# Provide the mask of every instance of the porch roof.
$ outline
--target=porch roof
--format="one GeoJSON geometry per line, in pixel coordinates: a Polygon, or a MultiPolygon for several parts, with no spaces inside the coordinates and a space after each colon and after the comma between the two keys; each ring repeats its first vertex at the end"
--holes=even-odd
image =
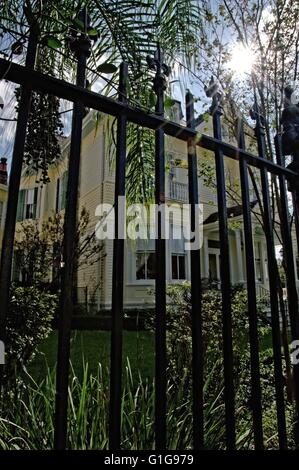
{"type": "MultiPolygon", "coordinates": [[[[232,218],[237,217],[243,214],[243,209],[242,205],[235,205],[237,206],[232,206],[228,208],[227,209],[227,218],[232,218]]],[[[219,217],[219,215],[218,211],[211,214],[207,217],[203,223],[204,225],[213,223],[217,221],[219,217]]],[[[250,202],[250,208],[253,209],[257,203],[259,201],[255,200],[254,200],[250,202]]]]}

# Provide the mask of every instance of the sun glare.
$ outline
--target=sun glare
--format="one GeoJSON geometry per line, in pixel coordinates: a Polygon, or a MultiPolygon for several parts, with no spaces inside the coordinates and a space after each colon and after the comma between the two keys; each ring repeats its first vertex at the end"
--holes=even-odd
{"type": "Polygon", "coordinates": [[[235,75],[243,75],[246,73],[250,73],[254,64],[255,58],[254,52],[251,49],[240,44],[236,44],[231,53],[231,58],[228,63],[228,67],[233,71],[235,75]]]}

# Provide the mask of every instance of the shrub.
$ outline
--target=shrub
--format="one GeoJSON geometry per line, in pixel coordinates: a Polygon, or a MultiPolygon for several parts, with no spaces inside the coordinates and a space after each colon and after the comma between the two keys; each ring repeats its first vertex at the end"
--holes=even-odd
{"type": "MultiPolygon", "coordinates": [[[[221,290],[205,290],[202,294],[202,321],[204,368],[204,400],[206,427],[205,432],[207,441],[215,448],[225,448],[224,387],[223,358],[221,296],[221,290]],[[209,407],[213,404],[216,396],[218,404],[218,414],[208,412],[209,407]],[[216,430],[212,440],[210,436],[211,429],[216,430]]],[[[253,448],[253,433],[251,399],[250,350],[249,343],[249,318],[247,304],[247,291],[240,287],[231,290],[234,381],[236,404],[236,426],[238,447],[247,448],[253,448]]],[[[168,287],[168,301],[166,321],[167,325],[167,333],[168,373],[174,387],[181,387],[181,378],[185,373],[185,394],[191,404],[192,368],[192,333],[191,310],[191,293],[190,284],[186,282],[181,285],[172,285],[168,287]]],[[[260,351],[260,363],[262,394],[262,403],[264,420],[265,436],[268,447],[278,447],[277,432],[274,376],[273,353],[271,349],[260,351]]],[[[257,303],[259,340],[271,334],[271,326],[266,314],[266,302],[261,298],[257,303]]],[[[287,405],[287,420],[290,429],[292,418],[291,406],[287,405]]],[[[152,316],[148,322],[150,328],[154,328],[154,320],[152,316]]]]}
{"type": "MultiPolygon", "coordinates": [[[[181,286],[171,286],[168,293],[170,302],[167,312],[167,342],[169,363],[167,387],[167,449],[193,449],[192,432],[191,351],[190,290],[189,284],[181,286]]],[[[11,388],[3,402],[0,420],[0,448],[7,449],[19,448],[24,449],[52,449],[53,443],[55,388],[55,369],[48,371],[44,380],[37,383],[32,379],[19,381],[11,388]]],[[[69,385],[68,449],[107,449],[108,437],[109,370],[103,370],[99,364],[98,375],[91,375],[85,362],[83,378],[79,379],[72,369],[69,385]]],[[[221,295],[220,291],[208,291],[203,293],[203,338],[205,366],[204,375],[204,419],[205,447],[212,449],[225,449],[225,419],[222,341],[221,295]]],[[[248,317],[246,295],[244,290],[237,289],[232,292],[232,311],[236,413],[236,433],[238,449],[253,449],[253,433],[251,399],[250,358],[248,343],[248,317]]],[[[154,408],[155,394],[154,381],[133,378],[129,363],[123,385],[122,410],[122,449],[154,449],[154,408]]],[[[260,352],[264,438],[266,448],[278,448],[274,380],[272,350],[266,349],[260,352]]],[[[263,302],[258,304],[259,332],[261,337],[269,333],[270,327],[266,317],[263,302]]],[[[292,404],[286,404],[287,425],[289,433],[289,447],[292,448],[291,431],[293,413],[292,404]]],[[[47,330],[39,331],[42,336],[47,330]]]]}
{"type": "Polygon", "coordinates": [[[5,347],[6,353],[6,362],[4,370],[4,380],[8,380],[18,376],[23,368],[33,356],[36,349],[40,342],[47,337],[51,330],[51,322],[54,316],[58,302],[57,296],[41,290],[36,287],[18,287],[12,289],[10,300],[7,323],[5,347]]]}

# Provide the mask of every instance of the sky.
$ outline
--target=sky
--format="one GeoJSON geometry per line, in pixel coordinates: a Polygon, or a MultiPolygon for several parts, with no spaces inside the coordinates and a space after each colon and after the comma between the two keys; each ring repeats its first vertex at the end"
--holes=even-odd
{"type": "MultiPolygon", "coordinates": [[[[210,100],[206,98],[202,85],[196,77],[196,73],[192,74],[181,64],[179,60],[175,60],[169,79],[170,94],[182,103],[182,109],[184,114],[184,107],[185,93],[188,88],[195,97],[199,97],[200,101],[195,103],[195,109],[198,114],[205,112],[208,108],[210,104],[210,100]]],[[[224,31],[224,39],[228,40],[232,43],[233,57],[232,55],[231,65],[233,69],[238,70],[238,74],[245,72],[254,60],[252,51],[243,49],[237,44],[233,43],[229,30],[224,31]]],[[[10,163],[12,152],[16,125],[15,121],[6,121],[0,120],[0,157],[6,157],[10,163]]],[[[16,102],[14,93],[15,85],[4,80],[0,80],[0,95],[4,102],[4,108],[2,114],[0,113],[0,118],[11,119],[15,119],[16,115],[15,106],[16,102]]],[[[68,135],[70,131],[71,112],[60,115],[65,126],[65,134],[68,135]]],[[[104,82],[97,80],[93,85],[92,90],[97,92],[101,92],[104,82]]],[[[7,40],[3,39],[0,45],[0,51],[4,50],[9,53],[7,40]]],[[[61,110],[70,109],[71,104],[61,100],[61,110]]],[[[19,62],[24,62],[24,56],[14,56],[13,60],[19,62]]],[[[210,74],[207,70],[207,84],[210,78],[210,74]]],[[[214,2],[216,8],[218,2],[214,2]]],[[[267,15],[267,9],[265,9],[265,15],[267,15]]],[[[111,78],[108,74],[106,78],[111,78]]]]}

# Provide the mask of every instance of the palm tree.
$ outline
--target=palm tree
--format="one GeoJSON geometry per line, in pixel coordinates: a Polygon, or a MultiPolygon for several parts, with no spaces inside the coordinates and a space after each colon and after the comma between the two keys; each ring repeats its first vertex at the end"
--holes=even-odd
{"type": "MultiPolygon", "coordinates": [[[[31,28],[35,27],[38,34],[40,47],[47,46],[51,49],[52,70],[55,75],[68,80],[72,78],[75,70],[73,57],[68,42],[70,27],[74,30],[80,31],[82,26],[77,13],[86,5],[90,16],[90,28],[87,33],[94,41],[91,57],[88,62],[88,79],[91,84],[98,83],[100,78],[106,84],[103,91],[111,96],[117,95],[117,66],[122,60],[129,64],[129,102],[153,111],[155,100],[151,86],[151,81],[145,56],[154,53],[158,42],[163,49],[169,65],[178,60],[190,68],[193,57],[200,39],[201,23],[199,2],[195,0],[62,0],[52,0],[45,2],[41,0],[3,0],[0,16],[0,25],[3,31],[5,52],[10,55],[12,50],[22,56],[23,46],[31,28]],[[111,74],[108,80],[106,72],[111,74]]],[[[153,132],[130,123],[128,132],[127,181],[127,195],[132,200],[147,200],[152,197],[154,180],[153,132]]],[[[113,134],[113,123],[109,120],[110,130],[113,134]]]]}
{"type": "MultiPolygon", "coordinates": [[[[74,62],[68,40],[70,28],[80,31],[82,25],[77,14],[85,5],[88,9],[91,26],[87,33],[95,41],[88,63],[88,80],[92,85],[100,79],[106,83],[103,91],[111,96],[117,95],[117,66],[122,60],[129,64],[129,99],[131,103],[153,110],[155,98],[151,89],[151,81],[146,60],[147,54],[153,54],[159,41],[170,66],[178,60],[190,68],[200,39],[201,19],[199,4],[197,0],[59,0],[24,0],[3,0],[0,16],[0,25],[4,33],[6,53],[10,54],[12,49],[22,57],[23,44],[28,36],[29,30],[34,27],[38,34],[40,47],[48,46],[51,50],[52,70],[55,75],[68,80],[74,75],[74,62]],[[107,80],[106,72],[111,73],[107,80]]],[[[127,195],[132,200],[147,200],[152,197],[154,178],[153,133],[146,129],[142,129],[130,123],[128,132],[127,181],[127,195]]]]}

